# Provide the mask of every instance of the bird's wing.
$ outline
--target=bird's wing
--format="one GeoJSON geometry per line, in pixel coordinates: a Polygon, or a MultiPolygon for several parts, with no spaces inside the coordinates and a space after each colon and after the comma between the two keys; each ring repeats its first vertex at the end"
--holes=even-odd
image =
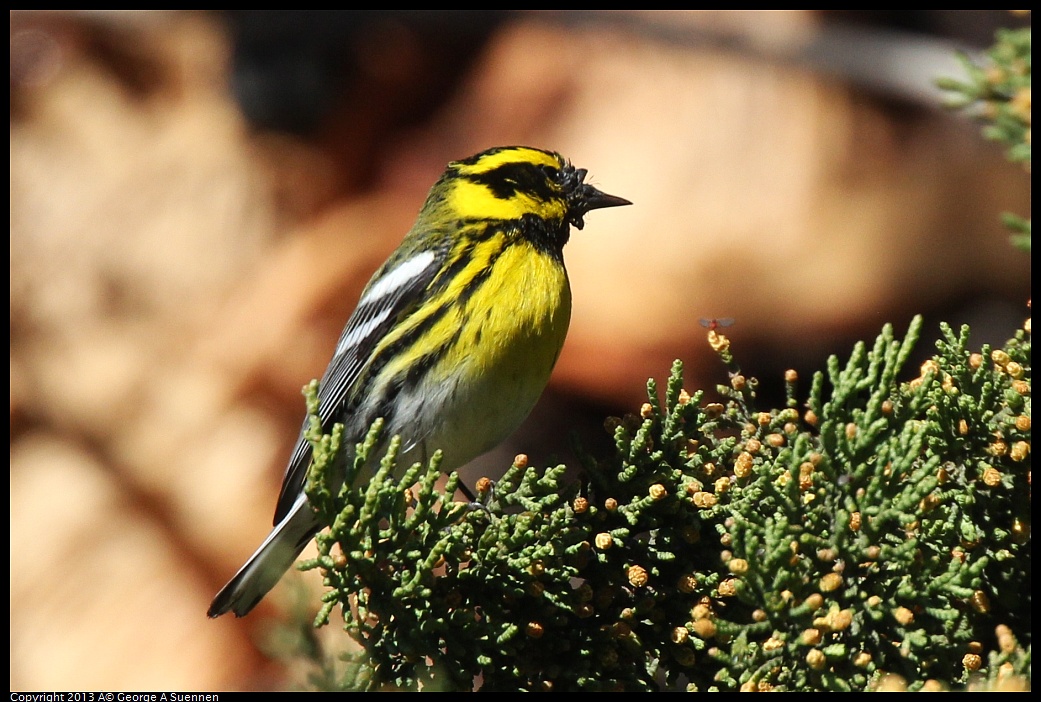
{"type": "MultiPolygon", "coordinates": [[[[343,421],[343,417],[337,417],[337,410],[342,409],[360,372],[378,343],[391,327],[417,307],[424,298],[422,291],[433,281],[447,252],[428,249],[416,252],[393,265],[385,266],[367,285],[356,308],[340,336],[334,355],[321,380],[318,394],[319,412],[323,430],[328,431],[336,419],[343,421]]],[[[276,507],[274,524],[278,524],[292,508],[304,486],[311,455],[311,448],[303,435],[308,423],[306,419],[289,461],[276,507]]]]}

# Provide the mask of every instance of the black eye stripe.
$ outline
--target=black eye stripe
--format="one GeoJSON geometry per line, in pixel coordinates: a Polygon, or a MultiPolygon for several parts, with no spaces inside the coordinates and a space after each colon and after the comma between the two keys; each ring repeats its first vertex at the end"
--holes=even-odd
{"type": "Polygon", "coordinates": [[[473,182],[481,184],[489,188],[498,199],[508,199],[520,193],[528,194],[543,200],[557,199],[561,197],[560,187],[558,183],[560,175],[557,170],[547,166],[539,166],[528,163],[507,163],[484,173],[467,175],[466,177],[473,182]]]}

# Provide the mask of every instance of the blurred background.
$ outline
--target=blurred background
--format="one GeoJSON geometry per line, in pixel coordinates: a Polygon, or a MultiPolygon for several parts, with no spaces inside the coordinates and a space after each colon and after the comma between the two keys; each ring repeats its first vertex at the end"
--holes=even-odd
{"type": "MultiPolygon", "coordinates": [[[[245,620],[205,618],[208,601],[267,534],[284,466],[304,412],[300,387],[320,374],[368,276],[399,242],[446,162],[504,143],[555,149],[589,172],[596,186],[634,201],[634,207],[593,213],[565,250],[574,296],[572,329],[549,390],[524,428],[467,474],[498,476],[519,451],[539,465],[569,459],[570,434],[594,453],[605,449],[604,416],[638,410],[648,377],[664,379],[674,358],[684,360],[689,390],[727,380],[698,320],[732,317],[733,351],[747,373],[760,377],[763,407],[781,404],[785,368],[809,374],[892,321],[901,333],[912,315],[973,325],[974,344],[1005,341],[1028,314],[1030,260],[1010,247],[999,213],[1029,214],[1029,176],[961,114],[945,112],[934,78],[963,75],[952,52],[988,47],[998,26],[1023,26],[1030,18],[1001,11],[816,12],[796,11],[549,13],[459,12],[13,12],[11,18],[11,669],[11,690],[281,689],[305,682],[303,673],[270,657],[270,631],[291,607],[290,587],[281,586],[245,620]]],[[[295,577],[318,590],[314,572],[295,577]]]]}

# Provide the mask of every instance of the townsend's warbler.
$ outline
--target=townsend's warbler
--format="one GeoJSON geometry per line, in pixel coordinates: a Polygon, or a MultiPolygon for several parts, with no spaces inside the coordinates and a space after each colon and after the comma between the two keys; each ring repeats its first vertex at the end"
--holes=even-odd
{"type": "MultiPolygon", "coordinates": [[[[400,466],[427,460],[437,448],[443,450],[442,469],[451,471],[497,445],[523,421],[544,389],[562,346],[570,319],[571,295],[562,255],[572,225],[580,229],[589,210],[631,204],[584,183],[586,169],[576,169],[556,153],[516,146],[495,148],[450,164],[430,192],[414,225],[398,248],[371,278],[345,327],[319,386],[319,415],[326,432],[335,422],[344,424],[343,446],[351,447],[363,439],[374,419],[384,418],[384,436],[401,436],[400,466]]],[[[244,616],[275,585],[320,527],[303,491],[312,449],[301,433],[288,464],[274,517],[274,529],[257,551],[216,596],[207,612],[212,618],[231,611],[244,616]]]]}

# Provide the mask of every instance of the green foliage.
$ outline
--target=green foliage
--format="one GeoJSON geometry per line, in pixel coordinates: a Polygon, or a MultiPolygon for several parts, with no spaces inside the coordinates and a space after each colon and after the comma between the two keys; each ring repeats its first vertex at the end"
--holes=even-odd
{"type": "MultiPolygon", "coordinates": [[[[319,556],[301,567],[321,570],[329,588],[314,624],[339,616],[355,647],[335,666],[313,636],[299,635],[302,652],[316,667],[311,683],[324,689],[521,690],[836,690],[973,688],[1010,689],[1029,687],[1032,637],[1030,508],[1031,374],[1029,322],[1000,349],[969,349],[969,330],[943,327],[936,353],[911,380],[900,380],[922,327],[917,319],[901,341],[887,325],[873,345],[858,345],[846,364],[833,357],[802,397],[794,371],[785,378],[788,400],[784,409],[757,409],[755,379],[741,375],[726,338],[711,328],[709,342],[731,374],[720,403],[683,390],[682,365],[675,363],[663,393],[649,380],[648,401],[637,414],[607,421],[615,452],[599,460],[585,457],[581,481],[565,480],[563,466],[538,471],[519,459],[494,486],[480,485],[478,504],[455,503],[456,475],[442,485],[438,455],[395,478],[396,437],[382,437],[379,422],[353,452],[343,451],[341,429],[322,436],[316,416],[316,387],[308,389],[314,457],[307,495],[328,528],[317,537],[319,556]]],[[[1001,33],[985,68],[964,59],[968,80],[942,83],[987,124],[985,134],[1007,145],[1011,160],[1030,164],[1030,29],[1001,33]]],[[[1030,221],[1005,215],[1019,242],[1029,249],[1030,221]]]]}
{"type": "Polygon", "coordinates": [[[958,57],[967,73],[967,81],[946,78],[938,81],[939,86],[951,92],[950,107],[970,109],[974,116],[988,123],[983,131],[987,138],[1004,143],[1008,148],[1008,157],[1015,162],[1029,164],[1031,160],[1031,146],[1029,136],[1031,117],[1031,27],[1014,30],[998,30],[995,45],[987,52],[985,65],[979,66],[962,53],[958,57]]]}
{"type": "Polygon", "coordinates": [[[898,380],[921,329],[917,319],[902,341],[887,326],[872,347],[859,345],[844,365],[834,358],[812,381],[804,414],[797,411],[798,380],[790,373],[788,408],[757,411],[754,380],[737,374],[726,338],[712,330],[709,341],[734,372],[719,404],[683,390],[681,364],[675,363],[661,399],[654,381],[639,415],[608,421],[616,451],[600,461],[586,459],[583,480],[566,481],[562,465],[541,472],[518,461],[492,490],[481,485],[481,505],[452,502],[456,476],[439,489],[438,457],[394,480],[395,438],[370,480],[370,459],[381,445],[378,425],[358,448],[340,490],[337,439],[310,432],[317,451],[307,495],[330,527],[318,537],[320,556],[304,566],[321,569],[329,587],[317,623],[339,613],[358,649],[339,678],[323,674],[322,683],[351,689],[614,690],[700,689],[863,690],[874,687],[883,673],[899,675],[909,688],[1029,678],[1031,637],[1030,536],[1030,334],[1022,330],[1000,350],[969,351],[967,330],[944,329],[936,354],[911,381],[898,380]]]}
{"type": "MultiPolygon", "coordinates": [[[[978,65],[966,56],[958,55],[968,77],[964,80],[944,79],[938,81],[940,87],[950,92],[949,106],[967,110],[984,124],[983,133],[987,138],[1004,144],[1010,161],[1022,164],[1029,173],[1031,157],[1031,27],[1014,30],[1002,30],[997,33],[995,45],[988,51],[984,65],[978,65]]],[[[1024,250],[1030,251],[1030,220],[1006,213],[1004,222],[1013,232],[1013,243],[1024,250]]]]}

